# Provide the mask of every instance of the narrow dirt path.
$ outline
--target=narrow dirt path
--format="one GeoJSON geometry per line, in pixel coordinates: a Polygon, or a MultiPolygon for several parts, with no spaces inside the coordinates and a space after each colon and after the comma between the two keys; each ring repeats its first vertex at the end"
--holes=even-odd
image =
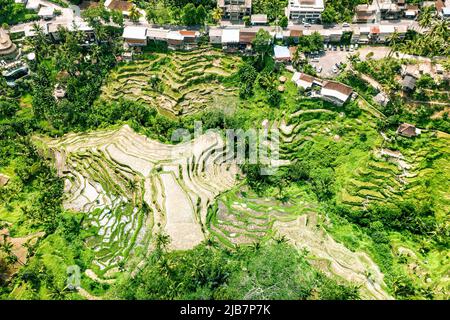
{"type": "Polygon", "coordinates": [[[76,289],[80,295],[88,300],[103,300],[99,297],[95,296],[92,295],[84,289],[80,287],[76,289]]]}

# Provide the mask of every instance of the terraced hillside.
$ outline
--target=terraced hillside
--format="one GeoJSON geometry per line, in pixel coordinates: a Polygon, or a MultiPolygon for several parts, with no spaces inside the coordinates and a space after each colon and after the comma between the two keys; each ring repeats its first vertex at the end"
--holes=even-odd
{"type": "MultiPolygon", "coordinates": [[[[279,158],[294,163],[310,156],[315,151],[314,165],[321,165],[321,157],[331,156],[329,160],[334,169],[336,202],[358,212],[363,212],[370,207],[386,204],[390,206],[411,200],[432,204],[438,222],[442,228],[448,227],[448,215],[450,211],[449,186],[449,136],[443,133],[423,131],[420,137],[412,139],[391,136],[390,140],[378,131],[374,115],[366,111],[355,118],[349,117],[338,109],[330,108],[318,102],[300,101],[298,110],[273,121],[266,120],[261,124],[272,131],[278,130],[280,139],[279,158]]],[[[327,214],[323,209],[316,211],[314,204],[317,200],[285,190],[289,197],[289,204],[274,204],[272,199],[263,199],[247,193],[229,194],[219,198],[218,204],[210,219],[210,228],[217,238],[228,245],[249,244],[278,234],[283,235],[300,248],[307,248],[322,270],[365,285],[367,295],[382,297],[385,286],[381,281],[378,287],[370,287],[374,277],[382,281],[383,277],[377,265],[381,258],[373,253],[373,242],[360,234],[356,228],[337,227],[340,234],[336,234],[332,224],[324,223],[325,230],[333,233],[341,243],[337,242],[323,230],[314,226],[327,214]],[[351,230],[351,234],[344,236],[345,230],[351,230]]],[[[439,296],[447,296],[448,272],[443,267],[448,259],[448,251],[437,248],[430,251],[423,251],[423,243],[415,243],[393,231],[389,236],[392,246],[388,248],[398,272],[402,272],[423,288],[434,286],[429,291],[439,296]],[[404,251],[408,252],[408,264],[404,264],[404,251]]],[[[389,285],[392,286],[392,274],[389,274],[389,285]]]]}
{"type": "Polygon", "coordinates": [[[278,119],[273,121],[264,120],[263,126],[273,133],[276,132],[275,136],[279,138],[279,148],[278,155],[281,160],[294,162],[299,159],[299,155],[304,147],[320,141],[326,140],[338,145],[347,143],[347,138],[351,138],[355,133],[365,133],[380,144],[383,138],[376,131],[376,125],[374,117],[368,113],[362,113],[359,117],[354,119],[345,116],[343,110],[335,109],[330,109],[322,101],[312,100],[300,100],[297,106],[298,110],[292,113],[287,113],[278,119]]]}
{"type": "Polygon", "coordinates": [[[126,125],[119,129],[83,134],[69,134],[60,139],[53,140],[43,139],[50,154],[54,158],[59,175],[65,178],[65,191],[67,195],[64,205],[66,209],[87,213],[86,224],[95,234],[86,242],[97,253],[94,262],[101,274],[127,260],[131,256],[145,255],[153,234],[164,232],[171,237],[171,249],[186,249],[194,247],[204,239],[207,232],[205,227],[207,208],[218,194],[233,187],[236,182],[237,166],[223,157],[226,147],[220,135],[213,133],[206,134],[190,142],[174,146],[161,144],[136,133],[126,125]]]}
{"type": "Polygon", "coordinates": [[[359,251],[353,252],[333,239],[321,226],[323,222],[317,212],[317,204],[314,199],[303,192],[296,192],[287,203],[283,203],[271,198],[262,198],[250,191],[241,189],[228,192],[219,197],[216,207],[211,212],[208,222],[211,233],[221,242],[229,245],[240,244],[250,244],[257,243],[269,237],[283,237],[300,249],[306,249],[309,253],[309,259],[311,263],[330,276],[337,276],[360,286],[361,295],[368,299],[389,299],[390,297],[385,291],[386,286],[379,268],[366,253],[359,251]],[[370,274],[370,278],[366,275],[370,274]]]}
{"type": "Polygon", "coordinates": [[[228,78],[237,71],[240,61],[238,57],[228,55],[210,48],[204,48],[188,52],[172,52],[168,54],[154,54],[151,59],[138,60],[132,63],[119,66],[110,76],[106,84],[102,89],[102,98],[108,100],[115,100],[123,98],[142,102],[156,108],[161,112],[167,115],[183,115],[192,114],[211,106],[218,107],[228,107],[236,97],[236,88],[226,83],[228,78]]]}
{"type": "Polygon", "coordinates": [[[450,139],[446,137],[438,137],[436,133],[430,132],[424,132],[421,137],[415,140],[411,146],[397,150],[393,150],[397,145],[387,142],[375,147],[366,157],[366,160],[355,170],[353,175],[344,181],[339,196],[341,202],[350,206],[354,209],[365,208],[369,205],[381,205],[387,202],[393,202],[410,198],[423,199],[430,196],[439,200],[436,209],[436,215],[443,217],[450,211],[450,200],[448,194],[450,185],[444,173],[450,168],[449,158],[450,152],[450,139]],[[433,186],[428,185],[433,180],[433,186]]]}

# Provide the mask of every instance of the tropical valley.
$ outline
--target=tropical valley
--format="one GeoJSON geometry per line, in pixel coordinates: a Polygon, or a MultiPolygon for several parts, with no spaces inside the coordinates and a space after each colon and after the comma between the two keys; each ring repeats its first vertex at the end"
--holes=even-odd
{"type": "Polygon", "coordinates": [[[448,300],[450,296],[450,45],[450,1],[342,0],[270,0],[132,0],[83,1],[77,0],[0,0],[0,300],[448,300]]]}

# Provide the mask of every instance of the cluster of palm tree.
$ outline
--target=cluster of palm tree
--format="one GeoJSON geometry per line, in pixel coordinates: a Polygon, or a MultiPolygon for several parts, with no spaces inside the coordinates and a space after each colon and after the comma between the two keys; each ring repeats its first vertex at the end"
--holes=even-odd
{"type": "Polygon", "coordinates": [[[221,19],[223,15],[223,10],[220,8],[218,7],[214,9],[211,16],[214,21],[214,22],[218,23],[221,19]]]}
{"type": "Polygon", "coordinates": [[[137,23],[141,17],[142,15],[138,9],[137,6],[133,5],[130,10],[129,15],[129,19],[133,22],[137,23]]]}
{"type": "Polygon", "coordinates": [[[13,253],[12,248],[13,250],[13,244],[8,240],[8,236],[4,233],[2,242],[0,245],[0,252],[4,252],[5,257],[4,259],[7,265],[11,266],[18,262],[22,264],[19,260],[17,256],[13,253]]]}
{"type": "Polygon", "coordinates": [[[450,56],[450,46],[448,45],[450,36],[450,21],[442,18],[437,15],[433,7],[425,7],[419,16],[418,20],[419,24],[423,31],[423,35],[415,34],[406,37],[406,40],[402,41],[397,33],[393,34],[390,39],[392,51],[399,51],[416,55],[433,57],[434,56],[450,56]]]}

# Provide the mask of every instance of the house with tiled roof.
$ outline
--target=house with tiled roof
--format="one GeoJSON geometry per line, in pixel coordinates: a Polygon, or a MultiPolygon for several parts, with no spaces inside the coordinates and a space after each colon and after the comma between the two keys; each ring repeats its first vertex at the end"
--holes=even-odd
{"type": "Polygon", "coordinates": [[[303,89],[304,90],[308,90],[312,88],[314,84],[321,84],[320,80],[310,75],[308,75],[304,73],[299,72],[295,72],[293,76],[292,80],[298,87],[303,89]]]}
{"type": "Polygon", "coordinates": [[[106,0],[104,4],[105,8],[112,11],[118,11],[122,12],[124,16],[129,16],[131,10],[133,6],[133,3],[129,1],[121,0],[106,0]]]}
{"type": "Polygon", "coordinates": [[[255,26],[259,26],[268,24],[268,18],[266,14],[253,14],[251,17],[251,24],[255,26]]]}
{"type": "Polygon", "coordinates": [[[375,23],[377,20],[378,9],[377,6],[368,4],[362,4],[356,6],[355,11],[354,22],[359,23],[375,23]]]}
{"type": "Polygon", "coordinates": [[[397,130],[397,134],[404,136],[409,138],[417,136],[421,134],[421,130],[415,127],[414,125],[406,123],[404,123],[400,125],[397,130]]]}
{"type": "Polygon", "coordinates": [[[341,83],[333,81],[325,81],[320,92],[323,99],[339,106],[343,105],[349,100],[354,90],[350,87],[341,83]]]}

